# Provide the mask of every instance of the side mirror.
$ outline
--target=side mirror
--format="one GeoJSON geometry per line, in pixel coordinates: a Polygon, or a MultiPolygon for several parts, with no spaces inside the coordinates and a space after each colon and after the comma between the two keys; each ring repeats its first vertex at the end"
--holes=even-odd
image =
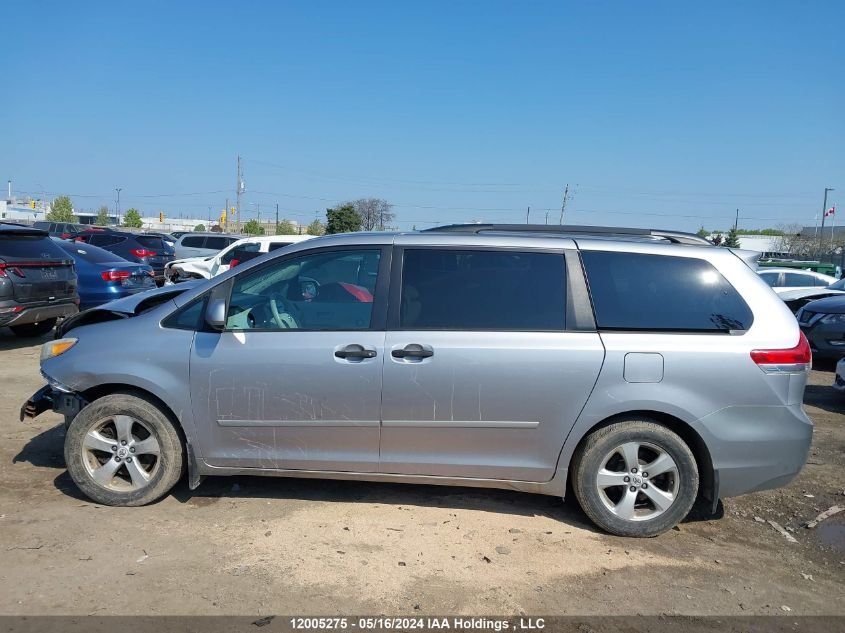
{"type": "Polygon", "coordinates": [[[208,326],[215,330],[223,330],[226,324],[226,303],[225,299],[219,298],[212,298],[208,304],[205,313],[205,321],[208,326]]]}

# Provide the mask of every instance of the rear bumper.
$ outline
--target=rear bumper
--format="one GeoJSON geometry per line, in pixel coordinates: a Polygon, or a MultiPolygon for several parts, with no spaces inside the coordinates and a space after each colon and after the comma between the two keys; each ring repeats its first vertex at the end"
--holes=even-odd
{"type": "MultiPolygon", "coordinates": [[[[24,305],[20,311],[6,314],[0,314],[0,327],[31,324],[53,318],[69,316],[79,311],[76,303],[70,302],[42,304],[28,306],[24,305]]],[[[13,303],[8,306],[4,305],[1,307],[18,307],[13,303]]]]}
{"type": "Polygon", "coordinates": [[[802,469],[806,461],[812,439],[813,427],[800,405],[788,406],[752,406],[728,407],[703,418],[699,421],[707,435],[706,440],[717,476],[719,497],[730,497],[787,485],[802,469]]]}

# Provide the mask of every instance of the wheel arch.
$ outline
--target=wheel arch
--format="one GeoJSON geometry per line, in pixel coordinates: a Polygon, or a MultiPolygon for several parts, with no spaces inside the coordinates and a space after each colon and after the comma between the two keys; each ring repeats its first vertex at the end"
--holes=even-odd
{"type": "Polygon", "coordinates": [[[596,431],[617,422],[633,419],[640,419],[653,421],[667,428],[675,433],[688,445],[694,456],[699,473],[699,496],[711,501],[715,505],[718,499],[718,483],[709,449],[700,434],[688,423],[673,415],[659,411],[643,409],[616,413],[601,420],[585,431],[579,439],[570,459],[570,463],[582,448],[588,437],[596,431]]]}
{"type": "Polygon", "coordinates": [[[202,480],[199,470],[196,457],[196,451],[185,426],[180,418],[171,407],[159,396],[147,389],[126,383],[107,383],[92,387],[79,394],[89,403],[109,395],[120,394],[135,395],[152,403],[166,415],[173,425],[185,450],[188,475],[189,489],[196,489],[202,480]]]}

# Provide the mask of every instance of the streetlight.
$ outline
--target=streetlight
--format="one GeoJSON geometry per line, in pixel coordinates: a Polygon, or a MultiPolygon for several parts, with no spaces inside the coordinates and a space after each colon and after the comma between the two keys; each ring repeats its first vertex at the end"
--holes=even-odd
{"type": "Polygon", "coordinates": [[[121,187],[116,187],[115,190],[117,194],[116,201],[116,218],[119,225],[120,222],[120,193],[122,189],[121,187]]]}

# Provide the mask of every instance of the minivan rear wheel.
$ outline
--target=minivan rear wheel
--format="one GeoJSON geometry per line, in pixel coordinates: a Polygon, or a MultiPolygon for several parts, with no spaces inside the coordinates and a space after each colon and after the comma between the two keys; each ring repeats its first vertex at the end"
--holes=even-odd
{"type": "Polygon", "coordinates": [[[652,421],[631,419],[619,421],[597,430],[587,437],[573,460],[573,488],[580,505],[591,520],[601,528],[615,535],[638,537],[652,537],[669,530],[686,517],[696,499],[699,483],[699,475],[695,459],[689,447],[680,437],[669,429],[652,421]]]}
{"type": "Polygon", "coordinates": [[[18,337],[36,337],[44,335],[51,331],[55,327],[57,320],[55,317],[37,322],[13,326],[10,326],[11,331],[18,337]]]}
{"type": "Polygon", "coordinates": [[[64,453],[69,474],[81,491],[97,503],[113,506],[141,506],[157,500],[166,494],[180,479],[185,462],[183,447],[179,434],[168,417],[156,404],[145,398],[132,394],[112,394],[101,398],[83,408],[70,424],[66,436],[64,453]]]}

